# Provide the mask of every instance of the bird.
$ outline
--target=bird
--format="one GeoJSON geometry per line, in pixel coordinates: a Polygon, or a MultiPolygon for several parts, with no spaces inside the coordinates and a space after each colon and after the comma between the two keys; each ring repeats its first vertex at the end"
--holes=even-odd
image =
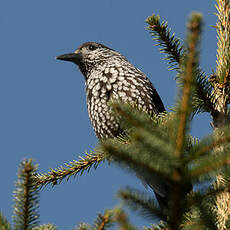
{"type": "MultiPolygon", "coordinates": [[[[124,132],[121,127],[119,120],[111,112],[108,102],[113,99],[131,103],[134,102],[142,109],[150,112],[156,115],[165,111],[165,108],[160,97],[152,83],[144,73],[129,62],[126,57],[113,49],[96,42],[85,42],[75,51],[71,53],[67,53],[56,57],[55,59],[72,62],[78,66],[85,79],[87,104],[88,112],[93,128],[98,139],[103,140],[103,139],[116,137],[120,135],[124,132]]],[[[162,181],[162,179],[155,176],[150,180],[148,179],[147,183],[153,190],[160,206],[166,207],[168,203],[168,194],[171,186],[166,182],[162,181]]]]}

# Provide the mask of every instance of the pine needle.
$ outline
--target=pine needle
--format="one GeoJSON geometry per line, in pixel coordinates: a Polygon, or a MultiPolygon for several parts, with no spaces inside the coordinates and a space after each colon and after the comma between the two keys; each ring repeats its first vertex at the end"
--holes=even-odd
{"type": "Polygon", "coordinates": [[[78,174],[82,175],[85,171],[89,172],[89,171],[93,166],[95,170],[101,162],[106,158],[105,154],[101,153],[92,152],[91,153],[87,153],[83,156],[85,157],[80,157],[79,156],[80,160],[74,160],[69,162],[64,165],[66,166],[59,166],[58,168],[52,169],[48,172],[47,173],[39,174],[34,175],[37,187],[41,187],[49,184],[56,185],[59,181],[59,183],[65,178],[68,180],[71,176],[75,176],[78,174]]]}
{"type": "Polygon", "coordinates": [[[36,189],[33,176],[36,172],[37,168],[38,167],[33,164],[31,159],[26,159],[21,162],[18,173],[18,179],[16,184],[16,188],[14,192],[14,203],[15,201],[14,210],[14,214],[13,218],[14,222],[14,229],[17,230],[23,230],[32,229],[32,228],[37,226],[38,224],[39,212],[38,214],[39,202],[39,191],[36,189]]]}

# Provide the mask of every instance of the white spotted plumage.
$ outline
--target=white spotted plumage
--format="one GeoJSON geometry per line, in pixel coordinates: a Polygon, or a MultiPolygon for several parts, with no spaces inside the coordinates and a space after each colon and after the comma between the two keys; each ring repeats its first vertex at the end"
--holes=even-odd
{"type": "Polygon", "coordinates": [[[87,104],[89,116],[96,134],[98,138],[102,139],[104,138],[116,136],[122,133],[123,131],[120,126],[119,120],[114,116],[108,104],[109,100],[116,99],[126,102],[134,102],[141,108],[149,112],[157,114],[160,112],[164,111],[164,107],[159,96],[151,83],[144,73],[137,69],[122,55],[114,50],[107,47],[101,44],[93,42],[88,42],[80,46],[76,52],[76,55],[80,54],[79,58],[75,60],[70,60],[77,64],[85,77],[86,83],[87,104]]]}
{"type": "Polygon", "coordinates": [[[148,79],[141,71],[132,66],[122,55],[118,55],[114,57],[117,61],[112,62],[113,57],[111,57],[102,64],[96,68],[91,70],[89,74],[87,74],[87,82],[89,82],[89,85],[86,84],[87,98],[88,103],[87,104],[91,121],[96,120],[96,122],[92,122],[96,135],[100,138],[104,138],[108,136],[114,136],[120,133],[119,128],[120,130],[119,121],[112,114],[108,105],[108,101],[111,99],[120,99],[123,101],[134,102],[140,105],[141,108],[147,111],[151,111],[154,109],[154,113],[162,112],[157,110],[154,101],[153,95],[156,91],[148,79]],[[116,64],[119,59],[119,65],[116,64]],[[112,66],[111,63],[115,63],[112,66]],[[96,100],[92,100],[93,97],[96,100]]]}

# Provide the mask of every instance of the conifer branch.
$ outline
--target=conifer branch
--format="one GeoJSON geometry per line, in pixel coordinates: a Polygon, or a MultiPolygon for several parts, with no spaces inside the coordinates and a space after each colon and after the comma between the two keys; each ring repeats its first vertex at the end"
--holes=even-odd
{"type": "Polygon", "coordinates": [[[103,215],[99,213],[93,227],[89,224],[87,223],[83,223],[79,224],[76,228],[73,229],[80,230],[104,230],[112,227],[114,223],[117,223],[119,226],[121,230],[136,230],[136,229],[129,221],[127,216],[125,212],[119,208],[115,207],[115,208],[110,210],[106,210],[103,215]]]}
{"type": "Polygon", "coordinates": [[[213,115],[214,128],[218,128],[225,125],[227,121],[227,103],[229,98],[230,72],[230,5],[229,0],[216,0],[217,18],[217,22],[216,26],[218,38],[217,47],[218,45],[217,54],[217,59],[216,74],[212,76],[211,81],[214,89],[212,94],[212,98],[215,108],[218,112],[215,117],[213,115]]]}
{"type": "Polygon", "coordinates": [[[80,223],[78,226],[73,229],[74,230],[92,230],[92,226],[90,224],[86,223],[80,223]]]}
{"type": "Polygon", "coordinates": [[[228,84],[229,86],[230,68],[230,23],[229,25],[230,19],[230,5],[229,0],[216,0],[217,4],[216,3],[217,14],[216,14],[218,18],[216,27],[218,36],[218,40],[217,47],[218,45],[217,52],[217,58],[216,77],[218,78],[218,82],[224,84],[228,84]]]}
{"type": "Polygon", "coordinates": [[[98,216],[100,222],[99,223],[97,228],[95,229],[100,230],[105,230],[106,228],[106,226],[109,221],[108,217],[106,216],[104,216],[100,214],[98,216]]]}
{"type": "MultiPolygon", "coordinates": [[[[119,146],[119,144],[114,145],[116,144],[113,142],[107,141],[103,143],[102,144],[102,148],[104,149],[105,153],[111,156],[114,161],[121,165],[126,167],[126,169],[131,170],[139,175],[139,174],[143,176],[144,175],[151,178],[152,177],[150,176],[157,175],[163,179],[170,181],[172,180],[171,175],[168,171],[169,169],[166,167],[162,167],[163,161],[160,159],[153,158],[156,160],[152,161],[151,156],[147,157],[147,156],[152,153],[147,153],[143,151],[142,153],[147,155],[144,156],[134,152],[133,148],[128,149],[127,150],[125,146],[119,146]]],[[[168,162],[165,162],[166,166],[168,162]]]]}
{"type": "MultiPolygon", "coordinates": [[[[172,125],[174,113],[161,113],[157,115],[150,114],[146,111],[140,110],[142,109],[134,104],[125,103],[118,101],[111,103],[111,106],[116,115],[120,119],[121,125],[124,130],[131,130],[131,133],[136,133],[133,136],[135,135],[134,139],[137,141],[138,137],[145,133],[140,132],[140,130],[148,133],[152,143],[154,146],[153,140],[159,140],[159,142],[164,142],[166,145],[161,144],[161,148],[159,150],[162,156],[164,150],[162,149],[166,148],[165,152],[171,152],[167,149],[171,147],[165,143],[169,143],[171,138],[168,135],[167,128],[172,125]]],[[[130,144],[131,140],[130,134],[128,138],[126,137],[125,143],[129,142],[130,144]]],[[[169,154],[166,155],[169,157],[169,154]]],[[[146,136],[143,138],[147,138],[146,136]]]]}
{"type": "Polygon", "coordinates": [[[151,198],[144,193],[132,188],[125,188],[127,189],[122,189],[118,191],[118,197],[133,210],[136,211],[137,211],[144,217],[152,219],[159,218],[162,220],[166,220],[167,218],[159,208],[155,204],[155,202],[153,198],[151,198]]]}
{"type": "Polygon", "coordinates": [[[210,135],[202,140],[197,141],[197,139],[191,139],[189,140],[190,144],[188,151],[189,151],[187,155],[185,156],[184,163],[189,164],[194,164],[194,162],[201,160],[205,157],[213,157],[212,154],[215,151],[224,156],[225,153],[223,153],[222,149],[218,147],[224,146],[229,148],[230,136],[230,131],[229,126],[225,128],[220,130],[222,133],[222,137],[221,135],[217,137],[215,133],[212,135],[210,135]],[[220,152],[217,151],[221,150],[220,152]]]}
{"type": "Polygon", "coordinates": [[[106,210],[104,214],[105,215],[99,214],[98,215],[96,222],[95,220],[94,226],[94,230],[104,230],[110,228],[115,221],[114,214],[114,210],[106,210]]]}
{"type": "MultiPolygon", "coordinates": [[[[193,227],[196,227],[198,223],[199,225],[197,226],[200,226],[202,230],[203,229],[217,230],[215,222],[215,214],[211,208],[211,203],[209,195],[211,194],[207,194],[203,195],[198,192],[193,194],[192,199],[193,205],[195,205],[199,210],[198,217],[194,225],[193,223],[193,227]]],[[[197,228],[193,228],[191,229],[195,229],[197,228]]],[[[193,215],[194,217],[194,214],[193,215]]]]}
{"type": "MultiPolygon", "coordinates": [[[[202,22],[202,15],[195,13],[193,13],[190,18],[188,24],[187,51],[182,64],[181,64],[183,84],[181,100],[178,110],[178,127],[177,131],[176,136],[175,156],[179,159],[184,159],[184,153],[186,149],[186,140],[187,128],[190,115],[191,111],[189,108],[191,103],[191,94],[192,84],[194,80],[195,76],[195,71],[198,65],[198,59],[197,48],[201,32],[202,22]]],[[[179,227],[181,221],[185,206],[183,204],[186,193],[183,193],[183,188],[184,184],[182,183],[184,179],[184,172],[185,166],[181,165],[181,168],[175,168],[173,172],[173,177],[174,181],[173,186],[172,197],[173,201],[169,224],[173,230],[177,230],[179,227]]]]}
{"type": "Polygon", "coordinates": [[[208,155],[203,158],[201,158],[198,160],[196,161],[199,162],[196,166],[195,165],[191,171],[191,177],[192,179],[196,179],[200,176],[204,177],[206,173],[212,173],[213,171],[218,172],[220,168],[227,164],[230,164],[230,154],[229,152],[225,153],[221,153],[217,155],[212,156],[208,156],[208,155]]]}
{"type": "Polygon", "coordinates": [[[23,230],[32,229],[32,228],[37,226],[38,224],[38,220],[39,216],[38,212],[39,204],[39,191],[36,189],[33,176],[37,170],[37,166],[33,164],[31,159],[25,159],[25,160],[21,162],[18,173],[18,179],[16,185],[16,189],[14,192],[14,203],[15,201],[14,210],[14,214],[13,218],[14,222],[14,229],[19,230],[23,230]]]}
{"type": "MultiPolygon", "coordinates": [[[[182,60],[183,61],[185,53],[184,47],[180,45],[179,39],[175,37],[175,33],[171,34],[171,30],[168,26],[167,22],[164,21],[160,22],[160,15],[154,15],[147,17],[146,21],[149,25],[147,28],[155,41],[156,41],[158,45],[162,47],[160,51],[166,54],[166,60],[168,60],[169,69],[171,70],[175,69],[179,71],[182,60]]],[[[212,86],[208,80],[205,73],[201,69],[201,68],[197,66],[196,73],[195,81],[194,82],[195,86],[195,90],[193,93],[193,101],[192,99],[193,107],[193,113],[200,112],[211,112],[214,116],[216,112],[213,105],[211,98],[212,86]]]]}
{"type": "Polygon", "coordinates": [[[151,227],[144,227],[144,230],[169,230],[167,222],[161,221],[156,225],[157,224],[151,224],[151,227]]]}
{"type": "Polygon", "coordinates": [[[80,157],[80,160],[74,160],[70,162],[65,164],[65,166],[61,166],[57,168],[53,169],[47,173],[33,175],[35,176],[36,186],[41,187],[50,184],[55,185],[59,182],[60,182],[65,178],[67,178],[67,180],[72,176],[74,176],[78,174],[82,175],[86,169],[88,173],[92,166],[96,169],[101,162],[101,161],[105,160],[106,156],[105,155],[101,153],[92,152],[90,153],[86,153],[84,157],[80,157]]]}
{"type": "Polygon", "coordinates": [[[9,221],[8,223],[8,220],[4,217],[2,213],[0,211],[0,230],[11,230],[11,226],[9,221]]]}
{"type": "MultiPolygon", "coordinates": [[[[212,97],[215,108],[217,111],[217,115],[213,116],[214,134],[217,139],[221,136],[224,136],[220,128],[224,127],[228,123],[227,118],[227,111],[229,95],[229,79],[230,67],[230,13],[229,0],[216,0],[217,16],[217,22],[216,26],[218,38],[217,49],[217,59],[216,74],[212,78],[213,89],[214,88],[212,97]]],[[[226,229],[226,225],[230,212],[230,208],[229,204],[230,200],[230,195],[228,191],[217,195],[215,205],[217,217],[216,222],[218,229],[222,230],[226,229]]],[[[221,187],[225,185],[226,181],[224,174],[224,172],[220,170],[220,174],[216,176],[216,181],[214,184],[215,188],[221,187]]],[[[214,150],[214,154],[219,154],[225,151],[224,146],[219,146],[214,150]]]]}
{"type": "Polygon", "coordinates": [[[32,229],[33,230],[57,230],[57,227],[51,224],[44,224],[46,225],[41,225],[32,229]]]}
{"type": "MultiPolygon", "coordinates": [[[[117,142],[116,148],[118,152],[120,147],[121,152],[122,151],[126,150],[127,153],[131,151],[136,153],[136,157],[140,156],[142,158],[148,158],[156,162],[158,161],[163,163],[165,161],[175,161],[175,158],[169,153],[174,151],[174,147],[170,142],[170,137],[167,136],[167,131],[165,130],[167,121],[166,122],[167,118],[165,117],[161,119],[161,117],[154,117],[151,119],[147,113],[139,111],[127,104],[115,103],[117,104],[113,104],[113,107],[121,117],[126,126],[130,124],[132,128],[128,138],[129,138],[128,142],[122,143],[116,139],[115,142],[117,142]],[[142,146],[145,150],[144,152],[142,149],[138,153],[138,151],[142,146]]],[[[114,144],[110,141],[111,145],[114,144]]]]}
{"type": "Polygon", "coordinates": [[[116,209],[115,218],[116,222],[117,222],[120,228],[120,230],[137,230],[137,228],[132,225],[129,220],[126,214],[123,210],[118,209],[117,211],[116,209]]]}
{"type": "Polygon", "coordinates": [[[171,70],[174,69],[178,69],[181,58],[183,52],[183,48],[180,44],[180,43],[179,39],[175,37],[175,33],[171,34],[171,30],[172,29],[168,28],[168,25],[166,21],[160,22],[160,16],[158,15],[154,15],[153,13],[153,15],[147,18],[146,21],[149,25],[147,28],[155,41],[157,42],[157,45],[161,46],[160,50],[161,52],[166,54],[166,58],[164,59],[168,60],[169,69],[171,70]]]}
{"type": "Polygon", "coordinates": [[[192,100],[193,114],[200,112],[207,112],[211,113],[212,116],[216,116],[217,111],[216,110],[213,104],[212,99],[212,92],[213,88],[209,80],[204,72],[199,68],[196,69],[195,79],[193,83],[195,89],[192,96],[193,97],[192,100]]]}
{"type": "Polygon", "coordinates": [[[191,90],[194,78],[194,72],[197,66],[198,66],[197,61],[197,48],[202,26],[201,18],[201,14],[193,14],[188,25],[189,31],[190,29],[190,33],[188,36],[188,49],[187,54],[185,58],[184,69],[183,77],[184,81],[183,89],[180,106],[179,111],[179,126],[177,131],[176,142],[176,154],[178,157],[183,153],[183,149],[184,141],[186,134],[186,126],[189,116],[189,106],[191,102],[191,90]]]}
{"type": "MultiPolygon", "coordinates": [[[[230,135],[226,135],[228,136],[220,137],[219,139],[215,140],[211,143],[207,145],[203,146],[193,154],[192,154],[191,158],[189,155],[188,159],[191,160],[208,153],[210,153],[210,151],[213,151],[216,147],[220,147],[219,146],[227,143],[230,142],[230,135]]],[[[202,143],[201,145],[203,145],[202,143]]]]}

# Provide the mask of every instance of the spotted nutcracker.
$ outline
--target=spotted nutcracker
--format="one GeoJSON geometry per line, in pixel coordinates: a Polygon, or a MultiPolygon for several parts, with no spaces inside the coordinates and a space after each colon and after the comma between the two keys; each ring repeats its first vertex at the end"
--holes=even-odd
{"type": "MultiPolygon", "coordinates": [[[[164,106],[156,90],[150,81],[144,73],[135,67],[120,53],[102,44],[94,42],[86,42],[79,47],[74,53],[70,53],[58,56],[57,59],[72,62],[76,64],[85,78],[86,86],[87,101],[88,113],[96,135],[99,139],[103,139],[117,136],[123,132],[120,126],[119,121],[111,112],[108,102],[111,99],[118,99],[127,102],[134,102],[143,109],[151,112],[155,114],[165,111],[164,106]]],[[[154,190],[160,205],[167,205],[169,188],[168,184],[163,181],[154,174],[150,181],[148,178],[147,184],[154,190]]]]}

